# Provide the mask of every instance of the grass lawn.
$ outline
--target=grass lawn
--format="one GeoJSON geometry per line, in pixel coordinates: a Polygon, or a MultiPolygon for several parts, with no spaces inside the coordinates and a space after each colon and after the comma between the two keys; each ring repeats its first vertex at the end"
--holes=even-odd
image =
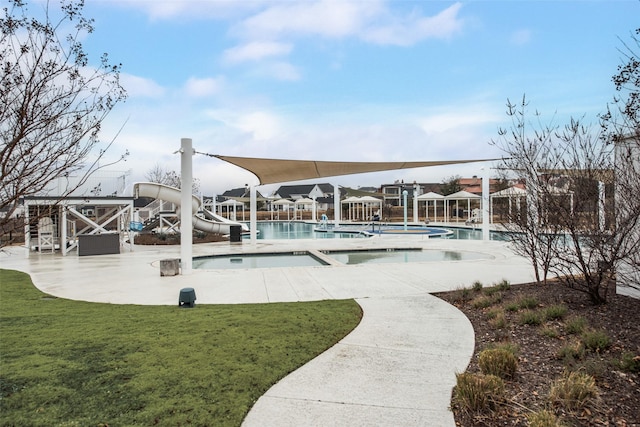
{"type": "Polygon", "coordinates": [[[125,426],[138,425],[182,426],[238,426],[255,401],[275,382],[336,343],[357,325],[361,317],[360,307],[352,300],[293,303],[231,305],[197,305],[192,310],[172,306],[111,305],[64,300],[44,294],[34,287],[28,275],[20,272],[0,269],[0,426],[125,426]]]}

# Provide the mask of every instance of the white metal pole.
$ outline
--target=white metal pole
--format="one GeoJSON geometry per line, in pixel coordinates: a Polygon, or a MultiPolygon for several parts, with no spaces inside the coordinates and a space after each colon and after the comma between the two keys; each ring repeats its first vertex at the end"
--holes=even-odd
{"type": "Polygon", "coordinates": [[[418,222],[418,188],[414,188],[413,197],[413,222],[416,223],[418,222]]]}
{"type": "Polygon", "coordinates": [[[334,185],[334,219],[335,227],[338,227],[340,223],[341,210],[340,197],[340,193],[338,185],[334,185]]]}
{"type": "Polygon", "coordinates": [[[489,166],[485,165],[483,169],[482,186],[482,232],[483,240],[488,241],[490,240],[489,218],[490,214],[490,208],[489,199],[490,195],[489,176],[489,166]]]}
{"type": "Polygon", "coordinates": [[[407,199],[408,191],[406,190],[405,189],[402,193],[403,197],[403,201],[404,225],[404,230],[407,230],[407,199]]]}
{"type": "Polygon", "coordinates": [[[257,245],[257,195],[256,188],[253,184],[250,188],[250,241],[252,245],[257,245]]]}
{"type": "Polygon", "coordinates": [[[192,209],[192,159],[193,153],[192,140],[188,138],[181,138],[181,145],[181,217],[180,221],[181,241],[181,271],[183,275],[189,275],[192,271],[192,218],[193,214],[192,209]]]}

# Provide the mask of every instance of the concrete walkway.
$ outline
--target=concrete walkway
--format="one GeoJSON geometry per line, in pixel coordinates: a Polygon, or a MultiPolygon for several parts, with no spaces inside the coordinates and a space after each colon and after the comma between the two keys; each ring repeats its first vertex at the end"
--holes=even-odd
{"type": "Polygon", "coordinates": [[[491,242],[416,238],[412,237],[262,241],[256,245],[207,244],[194,246],[194,256],[230,253],[389,248],[416,248],[485,253],[487,259],[468,261],[427,262],[327,266],[229,270],[195,270],[189,276],[159,277],[160,259],[179,258],[179,247],[138,247],[131,253],[86,257],[31,253],[28,258],[23,248],[10,248],[0,253],[0,267],[20,270],[29,273],[38,289],[53,295],[71,299],[122,304],[176,305],[180,289],[191,286],[196,290],[197,304],[257,303],[355,298],[365,314],[357,328],[335,346],[275,384],[253,407],[244,422],[245,426],[277,426],[352,425],[455,426],[449,406],[456,373],[466,368],[474,349],[474,332],[468,319],[454,307],[429,294],[469,286],[477,279],[486,285],[506,279],[515,284],[533,280],[531,268],[526,260],[513,255],[502,242],[491,242]]]}

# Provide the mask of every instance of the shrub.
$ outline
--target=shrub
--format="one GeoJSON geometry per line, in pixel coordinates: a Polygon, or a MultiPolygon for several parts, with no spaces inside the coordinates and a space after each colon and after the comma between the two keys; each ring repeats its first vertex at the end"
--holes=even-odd
{"type": "Polygon", "coordinates": [[[547,410],[539,410],[541,411],[534,412],[527,415],[527,419],[530,427],[564,427],[566,424],[561,423],[560,419],[551,411],[547,410]]]}
{"type": "Polygon", "coordinates": [[[508,379],[513,378],[517,369],[517,360],[513,352],[505,348],[486,349],[479,353],[478,360],[479,367],[484,374],[497,376],[504,379],[508,379]]]}
{"type": "Polygon", "coordinates": [[[566,365],[573,363],[583,358],[585,350],[583,344],[580,342],[573,342],[575,343],[570,343],[563,346],[558,350],[556,354],[556,358],[563,361],[566,365]]]}
{"type": "Polygon", "coordinates": [[[488,319],[494,319],[502,313],[501,309],[497,308],[487,311],[485,314],[488,319]]]}
{"type": "Polygon", "coordinates": [[[546,337],[551,338],[558,338],[559,334],[558,330],[554,327],[550,326],[545,326],[540,329],[540,334],[546,337]]]}
{"type": "Polygon", "coordinates": [[[472,286],[472,289],[477,292],[481,291],[483,288],[483,284],[479,281],[475,281],[472,286]]]}
{"type": "Polygon", "coordinates": [[[627,372],[636,373],[640,373],[640,355],[634,355],[633,353],[625,352],[622,356],[619,365],[620,369],[627,372]]]}
{"type": "Polygon", "coordinates": [[[552,403],[561,406],[566,409],[577,409],[584,406],[597,396],[597,388],[593,377],[584,373],[578,372],[570,372],[554,382],[551,387],[549,397],[552,403]]]}
{"type": "Polygon", "coordinates": [[[585,331],[581,336],[581,339],[586,349],[597,352],[604,350],[610,346],[611,341],[604,331],[596,330],[585,331]]]}
{"type": "Polygon", "coordinates": [[[502,281],[496,284],[496,286],[499,290],[504,291],[506,291],[510,289],[510,283],[508,280],[504,279],[502,281]]]}
{"type": "Polygon", "coordinates": [[[547,320],[556,320],[564,318],[568,310],[565,305],[551,305],[544,310],[544,315],[547,320]]]}
{"type": "Polygon", "coordinates": [[[580,316],[575,316],[568,319],[566,323],[566,327],[567,333],[572,334],[581,334],[584,330],[586,328],[587,322],[585,318],[580,316]]]}
{"type": "Polygon", "coordinates": [[[501,312],[500,312],[494,316],[489,322],[490,326],[495,329],[503,329],[507,326],[507,322],[505,314],[501,312]]]}
{"type": "Polygon", "coordinates": [[[535,298],[531,297],[522,297],[518,302],[519,308],[524,309],[532,309],[537,307],[538,306],[538,302],[535,298]]]}
{"type": "Polygon", "coordinates": [[[456,289],[455,293],[454,298],[453,297],[454,302],[461,302],[463,303],[469,301],[471,298],[471,291],[469,288],[465,287],[461,287],[461,288],[456,289]]]}
{"type": "Polygon", "coordinates": [[[490,410],[496,407],[501,400],[504,393],[504,383],[501,378],[491,375],[486,375],[470,373],[461,373],[456,375],[457,384],[454,393],[455,401],[464,409],[474,412],[482,412],[490,410]]]}
{"type": "Polygon", "coordinates": [[[485,296],[480,296],[474,299],[473,299],[471,303],[472,307],[476,308],[477,309],[490,307],[494,302],[493,298],[485,296]]]}
{"type": "Polygon", "coordinates": [[[520,307],[518,302],[512,302],[505,305],[505,310],[512,312],[516,312],[519,311],[520,307]]]}
{"type": "Polygon", "coordinates": [[[521,313],[519,317],[519,322],[523,325],[527,325],[536,326],[542,324],[542,319],[541,314],[536,311],[528,310],[521,313]]]}

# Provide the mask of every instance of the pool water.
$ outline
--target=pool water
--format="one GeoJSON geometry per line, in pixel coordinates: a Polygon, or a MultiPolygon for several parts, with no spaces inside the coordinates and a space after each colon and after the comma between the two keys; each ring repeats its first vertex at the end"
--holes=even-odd
{"type": "Polygon", "coordinates": [[[287,267],[318,266],[328,265],[321,260],[306,252],[294,253],[281,253],[228,255],[204,257],[197,257],[193,259],[193,268],[200,269],[241,269],[264,268],[287,267]]]}
{"type": "MultiPolygon", "coordinates": [[[[312,223],[280,221],[282,222],[260,221],[257,225],[258,234],[256,239],[329,239],[338,238],[342,239],[365,238],[371,237],[357,233],[337,233],[317,232],[313,230],[318,226],[312,223]]],[[[448,227],[436,227],[452,232],[442,238],[465,240],[482,240],[482,229],[475,229],[448,227]]],[[[504,233],[490,232],[490,240],[505,240],[506,236],[504,233]]],[[[242,239],[250,239],[245,234],[242,239]]],[[[404,228],[400,225],[398,229],[404,228]]],[[[423,230],[424,227],[417,227],[423,230]]],[[[376,235],[378,230],[376,227],[376,235]]]]}
{"type": "Polygon", "coordinates": [[[487,259],[493,259],[491,255],[482,253],[439,250],[402,249],[398,250],[371,250],[349,251],[328,251],[324,253],[341,263],[350,265],[361,264],[396,263],[423,262],[433,262],[487,259]]]}
{"type": "MultiPolygon", "coordinates": [[[[355,238],[367,238],[366,236],[358,234],[338,233],[319,233],[314,231],[315,224],[299,222],[270,222],[258,222],[256,227],[258,232],[257,239],[310,239],[355,238]]],[[[248,239],[248,236],[243,236],[243,238],[248,239]]]]}

